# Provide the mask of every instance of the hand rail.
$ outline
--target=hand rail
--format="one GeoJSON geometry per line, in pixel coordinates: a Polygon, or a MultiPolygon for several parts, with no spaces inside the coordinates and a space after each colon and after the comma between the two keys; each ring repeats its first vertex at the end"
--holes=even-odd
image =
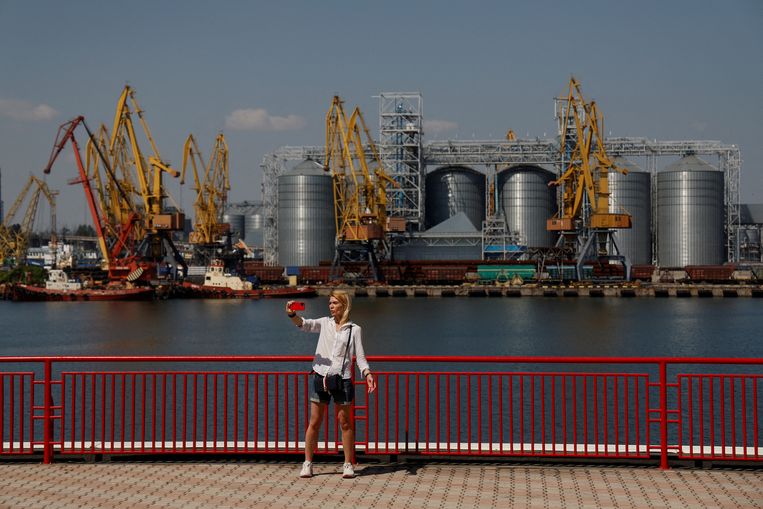
{"type": "MultiPolygon", "coordinates": [[[[601,446],[614,457],[648,457],[649,450],[659,450],[660,468],[667,470],[671,453],[687,458],[763,461],[761,442],[763,373],[718,374],[698,366],[762,366],[763,358],[631,357],[369,355],[372,366],[387,363],[409,365],[466,365],[470,371],[425,370],[375,371],[380,382],[379,393],[361,399],[352,417],[365,427],[366,453],[409,450],[409,431],[414,430],[415,450],[423,454],[516,454],[512,440],[517,433],[513,426],[532,426],[532,433],[519,432],[522,454],[580,456],[576,437],[573,452],[553,446],[558,435],[567,440],[568,426],[588,439],[592,425],[597,457],[601,446]],[[536,371],[475,370],[475,365],[533,365],[536,371]],[[659,427],[659,444],[638,445],[640,428],[648,438],[650,426],[659,427]],[[557,372],[537,371],[544,365],[568,365],[575,369],[557,372]],[[688,436],[689,444],[670,445],[670,428],[680,437],[688,436]],[[580,371],[581,365],[612,366],[607,372],[580,371]],[[677,366],[693,366],[691,376],[668,372],[677,366]],[[648,374],[633,372],[636,365],[655,370],[653,382],[648,374]],[[628,442],[629,425],[637,434],[635,450],[628,442]],[[649,389],[657,391],[657,408],[650,408],[649,389]],[[582,410],[575,407],[580,397],[576,383],[583,384],[582,410]],[[536,424],[542,433],[540,454],[536,443],[536,424]],[[504,432],[508,431],[510,452],[504,451],[504,432]],[[610,428],[616,434],[614,443],[605,439],[610,428]],[[400,432],[405,431],[403,450],[397,437],[400,432]],[[626,431],[623,445],[618,434],[621,427],[626,431]],[[370,446],[372,431],[376,434],[375,449],[370,446]],[[524,414],[524,405],[531,405],[532,415],[524,414]],[[546,431],[551,435],[551,449],[546,442],[546,431]],[[500,436],[498,444],[492,442],[494,432],[500,436]],[[435,443],[430,440],[430,430],[438,437],[435,443]],[[482,441],[483,431],[489,436],[487,445],[482,441]],[[439,432],[449,437],[443,443],[439,432]],[[594,387],[589,394],[588,379],[594,387]],[[399,427],[405,413],[404,429],[399,427]],[[605,440],[600,445],[602,427],[605,440]]],[[[105,433],[107,418],[112,429],[120,415],[141,419],[141,441],[148,433],[156,443],[160,426],[154,419],[162,418],[161,452],[177,452],[177,428],[172,425],[173,441],[164,441],[164,431],[170,427],[163,419],[186,419],[186,406],[193,406],[193,451],[218,453],[219,423],[223,428],[223,452],[238,452],[239,414],[243,417],[244,452],[298,452],[300,418],[306,426],[308,381],[305,371],[182,371],[167,369],[147,371],[118,371],[111,367],[91,372],[61,371],[61,365],[82,363],[127,365],[138,363],[262,364],[310,363],[312,355],[233,355],[101,356],[0,356],[0,365],[29,364],[41,369],[42,380],[27,379],[28,373],[0,371],[0,454],[31,454],[41,444],[45,464],[53,461],[56,448],[65,449],[64,429],[70,432],[70,450],[85,453],[107,448],[105,433]],[[199,445],[196,434],[197,405],[204,422],[204,441],[199,445]],[[264,412],[252,416],[254,446],[249,447],[249,410],[256,406],[264,412]],[[228,413],[233,412],[234,444],[229,451],[228,413]],[[223,420],[218,423],[218,376],[224,384],[221,390],[223,420]],[[214,424],[212,447],[206,439],[207,417],[214,424]],[[36,440],[34,420],[42,420],[42,440],[36,440]],[[29,421],[29,446],[25,448],[23,423],[29,421]],[[85,451],[85,428],[90,425],[90,449],[85,451]],[[203,384],[203,401],[197,393],[197,381],[203,384]],[[100,441],[96,441],[96,417],[101,428],[100,441]],[[35,396],[34,385],[43,386],[42,396],[35,396]],[[207,401],[209,380],[213,386],[213,397],[207,401]],[[153,406],[154,417],[149,420],[146,405],[153,406]],[[82,437],[75,441],[74,428],[79,429],[82,437]],[[87,409],[92,424],[83,422],[87,409]],[[280,441],[279,432],[285,431],[286,442],[280,441]],[[157,376],[163,380],[160,394],[157,376]],[[264,450],[260,445],[260,435],[264,436],[264,450]],[[190,376],[194,387],[186,388],[190,376]],[[8,450],[2,443],[10,437],[8,450]],[[63,421],[68,410],[69,425],[63,421]],[[121,403],[121,413],[113,409],[121,403]]],[[[181,453],[186,451],[187,430],[183,429],[181,453]]],[[[328,425],[323,449],[330,451],[328,425]]],[[[121,450],[109,452],[127,452],[123,429],[121,450]]],[[[131,447],[137,442],[133,428],[131,447]]],[[[582,456],[589,453],[586,444],[582,456]]]]}

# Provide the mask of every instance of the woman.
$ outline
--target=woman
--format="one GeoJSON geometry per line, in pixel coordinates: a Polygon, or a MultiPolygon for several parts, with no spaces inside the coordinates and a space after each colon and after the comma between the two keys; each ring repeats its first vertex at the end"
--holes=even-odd
{"type": "Polygon", "coordinates": [[[300,477],[307,478],[312,477],[312,463],[320,429],[328,404],[332,398],[338,407],[337,415],[342,431],[342,438],[344,457],[343,478],[351,478],[355,476],[352,462],[354,458],[354,431],[350,418],[351,407],[354,397],[354,388],[351,378],[352,356],[356,355],[358,368],[365,379],[368,393],[375,391],[376,383],[368,365],[363,348],[361,327],[349,320],[350,298],[347,292],[334,289],[329,296],[329,316],[316,319],[304,319],[291,309],[293,301],[286,302],[286,312],[292,322],[304,332],[320,333],[312,367],[314,373],[311,378],[310,419],[305,436],[305,460],[300,473],[300,477]],[[340,389],[330,390],[326,385],[326,376],[341,374],[342,381],[340,389]]]}

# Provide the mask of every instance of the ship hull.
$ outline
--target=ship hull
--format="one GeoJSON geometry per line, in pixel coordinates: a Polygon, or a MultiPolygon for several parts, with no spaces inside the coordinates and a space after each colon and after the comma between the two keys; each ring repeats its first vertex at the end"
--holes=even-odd
{"type": "Polygon", "coordinates": [[[225,287],[218,287],[199,285],[188,283],[183,283],[182,288],[183,296],[190,298],[219,299],[249,299],[272,298],[290,298],[311,297],[317,294],[316,290],[310,287],[288,288],[275,288],[244,290],[236,290],[225,287]]]}
{"type": "Polygon", "coordinates": [[[313,288],[309,287],[302,287],[292,288],[273,288],[261,290],[264,292],[263,297],[266,298],[291,298],[312,297],[317,295],[317,291],[313,288]]]}
{"type": "Polygon", "coordinates": [[[152,300],[154,297],[154,289],[146,287],[119,289],[92,289],[70,290],[55,290],[43,288],[22,284],[16,284],[13,289],[11,295],[12,300],[17,301],[123,301],[152,300]]]}

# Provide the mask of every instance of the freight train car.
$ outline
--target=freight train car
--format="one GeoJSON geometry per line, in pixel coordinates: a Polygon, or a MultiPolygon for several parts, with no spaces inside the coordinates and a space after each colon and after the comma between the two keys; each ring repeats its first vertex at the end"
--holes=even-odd
{"type": "Polygon", "coordinates": [[[631,280],[647,281],[651,281],[655,270],[655,265],[633,265],[631,268],[631,280]]]}
{"type": "Polygon", "coordinates": [[[694,283],[728,283],[732,281],[736,266],[732,265],[693,265],[684,267],[687,274],[688,280],[694,283]]]}
{"type": "Polygon", "coordinates": [[[536,278],[536,269],[535,265],[526,264],[520,265],[477,265],[477,271],[480,283],[504,283],[512,281],[520,277],[522,281],[527,281],[536,278]]]}
{"type": "Polygon", "coordinates": [[[755,284],[761,281],[759,274],[756,274],[756,267],[748,265],[739,265],[728,264],[724,265],[691,265],[681,268],[662,268],[658,269],[658,277],[660,282],[665,283],[675,282],[680,283],[705,284],[755,284]]]}
{"type": "Polygon", "coordinates": [[[421,266],[418,274],[421,276],[415,281],[419,284],[459,284],[464,283],[468,269],[468,265],[446,265],[442,266],[421,266]]]}
{"type": "Polygon", "coordinates": [[[329,282],[331,278],[331,266],[308,266],[300,268],[299,280],[301,284],[324,284],[329,282]]]}
{"type": "Polygon", "coordinates": [[[280,284],[286,282],[283,275],[284,271],[284,267],[280,266],[260,266],[248,265],[244,264],[244,274],[248,277],[254,276],[263,284],[280,284]]]}

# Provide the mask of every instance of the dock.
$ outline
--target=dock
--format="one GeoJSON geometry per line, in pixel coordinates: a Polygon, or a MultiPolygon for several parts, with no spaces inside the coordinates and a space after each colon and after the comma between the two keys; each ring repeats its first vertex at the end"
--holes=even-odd
{"type": "MultiPolygon", "coordinates": [[[[377,298],[400,297],[474,297],[478,298],[495,297],[561,297],[565,298],[588,297],[620,297],[624,298],[641,297],[664,298],[670,297],[679,298],[735,298],[739,297],[754,298],[763,298],[763,285],[711,285],[677,284],[644,285],[632,284],[600,284],[554,285],[539,284],[517,286],[477,285],[383,285],[340,286],[355,297],[372,297],[377,298]]],[[[319,295],[327,296],[337,286],[316,286],[319,295]]]]}

